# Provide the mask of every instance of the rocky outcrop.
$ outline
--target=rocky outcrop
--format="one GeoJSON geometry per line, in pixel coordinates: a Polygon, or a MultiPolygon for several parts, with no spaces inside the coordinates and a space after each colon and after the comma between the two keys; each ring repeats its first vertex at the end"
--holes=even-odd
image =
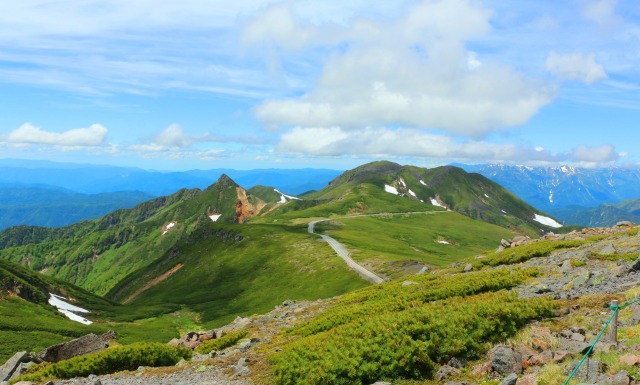
{"type": "Polygon", "coordinates": [[[114,331],[109,331],[100,336],[98,336],[92,333],[71,341],[51,346],[43,350],[36,355],[41,361],[52,362],[56,362],[78,356],[101,351],[107,348],[110,342],[116,338],[114,331]]]}

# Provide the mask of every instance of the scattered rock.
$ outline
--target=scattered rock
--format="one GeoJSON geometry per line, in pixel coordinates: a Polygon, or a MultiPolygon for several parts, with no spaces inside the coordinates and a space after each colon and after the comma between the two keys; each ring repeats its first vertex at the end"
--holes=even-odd
{"type": "Polygon", "coordinates": [[[625,365],[632,366],[637,365],[640,361],[640,357],[636,355],[632,354],[625,354],[619,358],[619,362],[625,365]]]}
{"type": "Polygon", "coordinates": [[[14,373],[21,363],[29,361],[29,354],[25,351],[17,353],[13,356],[0,367],[0,381],[6,381],[10,379],[14,373]]]}
{"type": "Polygon", "coordinates": [[[515,373],[511,373],[501,381],[499,385],[516,385],[517,379],[518,381],[518,377],[515,373]]]}
{"type": "Polygon", "coordinates": [[[517,374],[522,372],[522,358],[514,352],[514,350],[507,346],[497,346],[489,352],[489,359],[492,369],[496,372],[504,375],[512,373],[516,373],[517,374]]]}
{"type": "Polygon", "coordinates": [[[401,286],[405,287],[404,286],[416,285],[419,283],[412,281],[406,280],[402,282],[401,286]]]}
{"type": "Polygon", "coordinates": [[[517,380],[516,385],[537,385],[538,379],[536,375],[534,374],[530,374],[522,377],[517,380]]]}
{"type": "Polygon", "coordinates": [[[444,365],[440,367],[436,373],[435,377],[438,381],[442,381],[447,378],[461,373],[462,372],[458,369],[448,365],[444,365]]]}
{"type": "MultiPolygon", "coordinates": [[[[598,382],[603,369],[603,365],[600,361],[592,359],[586,359],[583,363],[578,370],[574,376],[574,378],[597,382],[598,382]]],[[[578,365],[579,361],[576,361],[567,368],[567,374],[572,373],[576,366],[578,365]]]]}
{"type": "Polygon", "coordinates": [[[572,333],[571,337],[570,338],[575,341],[581,342],[585,342],[586,341],[586,337],[582,334],[578,333],[572,333]]]}
{"type": "Polygon", "coordinates": [[[561,266],[560,269],[561,272],[566,273],[570,272],[573,270],[573,266],[570,260],[565,260],[561,266]]]}
{"type": "Polygon", "coordinates": [[[628,374],[625,370],[621,370],[621,371],[614,375],[611,379],[611,383],[614,385],[629,385],[630,383],[630,378],[628,374]]]}
{"type": "Polygon", "coordinates": [[[553,353],[553,361],[558,363],[562,362],[567,359],[570,355],[570,353],[566,351],[560,351],[560,350],[553,353]]]}
{"type": "Polygon", "coordinates": [[[448,365],[455,368],[459,369],[466,368],[468,364],[467,360],[463,358],[462,358],[455,357],[451,358],[447,364],[448,365]]]}
{"type": "Polygon", "coordinates": [[[466,263],[464,269],[462,270],[466,273],[467,272],[469,272],[473,270],[473,265],[470,263],[466,263]]]}
{"type": "Polygon", "coordinates": [[[602,254],[606,255],[611,254],[615,254],[617,250],[616,249],[613,245],[614,244],[609,243],[602,248],[599,253],[602,254]]]}
{"type": "Polygon", "coordinates": [[[98,336],[92,333],[71,341],[51,346],[38,353],[37,356],[40,360],[50,362],[56,362],[78,356],[101,351],[108,347],[110,341],[115,339],[115,332],[109,331],[100,336],[98,336]]]}

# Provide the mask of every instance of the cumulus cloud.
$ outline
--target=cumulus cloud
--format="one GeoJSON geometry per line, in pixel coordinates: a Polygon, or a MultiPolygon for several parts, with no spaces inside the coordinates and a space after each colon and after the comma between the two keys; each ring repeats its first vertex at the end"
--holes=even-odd
{"type": "Polygon", "coordinates": [[[18,128],[7,135],[5,141],[9,143],[18,144],[40,144],[73,147],[82,147],[101,146],[105,144],[106,139],[108,132],[107,128],[99,124],[94,124],[86,128],[71,129],[60,133],[46,131],[30,123],[25,123],[18,128]]]}
{"type": "Polygon", "coordinates": [[[304,24],[294,19],[286,4],[267,11],[249,25],[245,31],[249,41],[270,39],[284,49],[300,49],[306,46],[334,44],[335,51],[326,63],[314,89],[298,98],[269,100],[255,108],[256,116],[265,124],[316,127],[340,126],[344,129],[357,129],[364,126],[397,125],[413,127],[442,129],[456,134],[477,137],[512,126],[517,126],[526,122],[554,97],[554,90],[542,84],[529,81],[511,68],[483,62],[477,53],[465,49],[466,40],[481,37],[490,30],[489,18],[493,12],[467,0],[422,1],[415,4],[399,19],[388,21],[355,20],[348,30],[331,25],[325,30],[320,27],[304,24]]]}
{"type": "Polygon", "coordinates": [[[276,149],[279,153],[302,154],[313,156],[342,156],[346,155],[381,158],[412,157],[423,159],[439,160],[446,163],[452,161],[476,163],[481,162],[498,162],[546,165],[568,162],[590,167],[617,162],[620,157],[613,146],[604,146],[596,147],[580,146],[567,153],[555,153],[547,150],[540,146],[522,145],[509,143],[501,144],[478,140],[457,141],[448,136],[425,133],[421,130],[404,128],[397,129],[381,128],[367,128],[356,130],[345,130],[339,127],[323,128],[319,127],[309,128],[297,127],[284,134],[276,149]]]}
{"type": "Polygon", "coordinates": [[[615,149],[612,145],[594,146],[587,146],[583,145],[579,146],[573,150],[571,155],[573,159],[580,162],[601,163],[613,162],[620,159],[620,154],[616,153],[615,149]]]}
{"type": "Polygon", "coordinates": [[[176,124],[172,124],[155,137],[154,142],[161,146],[172,147],[189,147],[193,144],[196,139],[195,137],[186,135],[180,126],[176,124]]]}
{"type": "Polygon", "coordinates": [[[546,62],[546,67],[548,71],[564,79],[570,79],[579,80],[589,84],[593,83],[598,80],[607,78],[607,75],[602,65],[596,62],[594,53],[587,55],[580,53],[567,54],[563,55],[553,51],[548,55],[546,62]]]}
{"type": "Polygon", "coordinates": [[[450,137],[443,135],[430,134],[416,129],[408,129],[368,128],[357,130],[345,130],[339,127],[321,128],[307,128],[297,127],[283,135],[281,141],[276,147],[277,151],[284,153],[299,153],[317,156],[339,156],[343,155],[389,157],[406,156],[462,161],[546,161],[550,162],[563,160],[558,156],[540,148],[510,144],[494,144],[478,140],[456,141],[450,137]]]}

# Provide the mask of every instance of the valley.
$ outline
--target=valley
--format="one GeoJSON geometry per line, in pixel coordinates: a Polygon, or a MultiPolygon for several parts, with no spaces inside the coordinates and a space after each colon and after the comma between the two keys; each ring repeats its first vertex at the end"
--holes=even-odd
{"type": "MultiPolygon", "coordinates": [[[[480,359],[488,343],[498,343],[535,318],[552,317],[557,304],[549,299],[520,299],[512,292],[515,288],[544,286],[542,268],[508,266],[546,257],[555,250],[578,247],[593,241],[568,238],[574,228],[562,227],[549,215],[533,208],[490,180],[454,167],[427,169],[376,161],[341,174],[321,190],[295,196],[271,187],[259,186],[246,190],[225,174],[206,189],[184,189],[96,219],[56,229],[22,226],[0,231],[0,281],[2,289],[0,327],[3,360],[22,348],[33,351],[89,333],[115,332],[119,344],[166,342],[194,330],[246,327],[265,338],[255,381],[283,384],[301,383],[302,375],[309,384],[332,383],[333,374],[310,375],[321,369],[335,374],[349,368],[338,369],[335,357],[342,355],[335,347],[342,346],[350,352],[356,373],[336,376],[366,383],[377,378],[432,378],[443,358],[460,355],[468,359],[480,359]],[[474,337],[465,338],[454,350],[430,350],[433,343],[410,319],[434,325],[437,302],[448,300],[487,319],[501,319],[500,323],[484,325],[480,319],[468,319],[452,307],[444,310],[474,337]],[[291,335],[284,330],[268,328],[270,337],[265,337],[258,317],[286,304],[298,303],[321,308],[291,335]],[[47,303],[50,293],[89,312],[81,315],[92,323],[86,325],[68,320],[47,303]],[[366,342],[373,350],[372,357],[351,341],[361,330],[394,338],[366,342]],[[366,368],[363,363],[390,353],[390,366],[366,368]],[[498,253],[494,251],[506,239],[518,239],[518,245],[498,253]],[[327,357],[320,363],[305,362],[307,353],[327,357]],[[473,328],[498,328],[499,332],[470,332],[473,328]],[[516,318],[504,317],[500,306],[507,306],[516,318]],[[397,325],[399,334],[386,335],[389,324],[397,325]],[[293,360],[300,367],[296,375],[290,370],[293,360]],[[284,352],[266,360],[274,349],[284,352]],[[419,338],[411,343],[403,333],[419,338]],[[395,354],[390,344],[402,346],[395,354]],[[393,362],[404,362],[400,372],[393,362]]],[[[280,313],[285,325],[297,325],[299,313],[280,313]]],[[[444,337],[448,329],[437,329],[444,337]]]]}

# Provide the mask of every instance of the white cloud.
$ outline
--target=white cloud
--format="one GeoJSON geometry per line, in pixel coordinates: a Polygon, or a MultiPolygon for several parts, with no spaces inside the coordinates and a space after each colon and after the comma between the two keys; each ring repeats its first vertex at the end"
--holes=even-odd
{"type": "Polygon", "coordinates": [[[195,137],[189,136],[185,134],[180,126],[176,124],[173,124],[169,126],[159,134],[156,137],[154,141],[157,145],[161,146],[172,147],[180,147],[182,148],[189,147],[196,141],[195,137]]]}
{"type": "Polygon", "coordinates": [[[61,146],[74,147],[79,147],[100,146],[105,145],[105,143],[108,132],[107,128],[99,124],[94,124],[86,128],[71,129],[60,133],[45,131],[40,128],[30,123],[25,123],[18,128],[7,135],[5,141],[10,143],[19,144],[40,144],[61,146]]]}
{"type": "Polygon", "coordinates": [[[499,144],[476,140],[457,141],[448,136],[430,134],[414,129],[367,128],[356,130],[345,130],[338,127],[322,128],[318,127],[310,128],[297,127],[284,134],[276,149],[282,154],[304,154],[308,156],[333,157],[348,156],[379,158],[411,157],[426,160],[440,160],[443,164],[454,161],[471,163],[484,162],[499,162],[538,165],[548,165],[562,163],[571,163],[587,167],[595,167],[616,162],[620,157],[612,146],[601,146],[597,147],[579,146],[568,153],[554,153],[539,146],[510,144],[499,144]]]}
{"type": "Polygon", "coordinates": [[[593,1],[588,1],[583,4],[582,12],[582,16],[587,19],[596,22],[597,24],[606,26],[614,23],[618,21],[618,18],[615,13],[615,7],[619,1],[616,0],[597,0],[593,1]]]}
{"type": "Polygon", "coordinates": [[[447,136],[430,134],[414,129],[406,129],[368,128],[356,130],[345,130],[338,127],[322,128],[304,128],[298,127],[283,135],[281,141],[277,146],[278,151],[284,153],[297,153],[308,154],[312,156],[335,156],[350,155],[357,156],[390,157],[407,156],[423,158],[435,158],[449,161],[453,160],[458,161],[547,161],[551,162],[561,160],[558,156],[543,149],[527,146],[520,146],[512,144],[494,144],[483,141],[477,141],[473,140],[458,142],[447,136]]]}
{"type": "Polygon", "coordinates": [[[603,163],[616,161],[620,158],[620,154],[616,153],[614,147],[610,145],[596,146],[589,146],[581,145],[574,149],[571,154],[573,159],[580,162],[603,163]]]}
{"type": "Polygon", "coordinates": [[[582,81],[588,84],[593,83],[598,80],[607,78],[604,68],[601,64],[597,63],[595,58],[595,54],[586,55],[581,53],[567,54],[563,55],[553,51],[548,56],[546,62],[546,67],[548,71],[564,79],[573,79],[582,81]]]}
{"type": "Polygon", "coordinates": [[[330,24],[326,29],[297,22],[284,4],[273,10],[268,10],[264,18],[257,17],[245,32],[256,39],[271,39],[285,49],[326,44],[330,40],[343,48],[335,50],[326,63],[314,89],[299,98],[268,100],[255,109],[256,116],[265,124],[315,127],[339,126],[346,130],[366,126],[394,125],[442,129],[456,134],[477,137],[498,130],[525,123],[543,106],[551,101],[554,95],[554,90],[542,84],[531,82],[509,67],[480,62],[476,53],[465,50],[465,40],[481,37],[490,30],[489,19],[491,11],[477,6],[475,2],[460,0],[442,0],[418,2],[400,18],[392,21],[357,21],[348,29],[341,30],[330,24]]]}

